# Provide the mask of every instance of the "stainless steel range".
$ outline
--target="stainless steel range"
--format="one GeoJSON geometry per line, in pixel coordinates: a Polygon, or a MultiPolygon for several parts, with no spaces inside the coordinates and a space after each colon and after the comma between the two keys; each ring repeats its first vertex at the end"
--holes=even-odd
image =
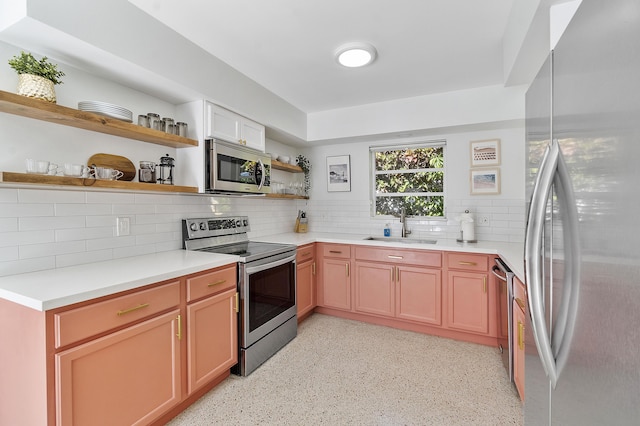
{"type": "Polygon", "coordinates": [[[185,249],[235,255],[241,257],[238,266],[238,289],[240,296],[239,328],[238,332],[239,348],[239,363],[232,371],[237,374],[244,376],[248,375],[294,338],[297,334],[296,295],[296,245],[248,241],[247,233],[250,229],[248,216],[230,216],[226,217],[183,219],[183,240],[185,249]]]}

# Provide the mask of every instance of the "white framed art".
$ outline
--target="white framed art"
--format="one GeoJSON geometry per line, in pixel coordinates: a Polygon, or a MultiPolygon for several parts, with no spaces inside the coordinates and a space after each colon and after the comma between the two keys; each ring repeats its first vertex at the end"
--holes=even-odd
{"type": "Polygon", "coordinates": [[[350,155],[344,155],[342,156],[331,156],[327,157],[327,188],[328,192],[350,192],[351,188],[350,167],[350,155]]]}
{"type": "Polygon", "coordinates": [[[470,141],[471,157],[471,167],[488,166],[495,166],[500,165],[500,139],[493,139],[489,140],[470,141]]]}
{"type": "Polygon", "coordinates": [[[470,170],[470,191],[471,195],[479,195],[500,194],[500,172],[499,168],[483,168],[481,169],[474,169],[470,170]]]}

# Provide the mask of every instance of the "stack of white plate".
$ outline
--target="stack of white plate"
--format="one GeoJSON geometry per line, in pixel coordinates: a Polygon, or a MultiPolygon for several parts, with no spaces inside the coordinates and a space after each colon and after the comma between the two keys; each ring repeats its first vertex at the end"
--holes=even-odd
{"type": "Polygon", "coordinates": [[[133,115],[131,111],[119,106],[103,102],[97,101],[82,101],[78,103],[78,109],[84,111],[91,112],[102,115],[121,120],[128,122],[132,122],[133,115]]]}

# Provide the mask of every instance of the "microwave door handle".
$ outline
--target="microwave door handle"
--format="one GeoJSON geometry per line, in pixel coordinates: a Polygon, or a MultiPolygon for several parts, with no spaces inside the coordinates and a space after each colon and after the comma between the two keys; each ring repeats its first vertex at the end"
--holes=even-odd
{"type": "Polygon", "coordinates": [[[262,189],[263,186],[265,181],[265,173],[266,173],[264,164],[263,164],[262,160],[258,159],[258,163],[262,171],[261,175],[261,179],[258,185],[258,189],[262,189]]]}
{"type": "Polygon", "coordinates": [[[533,190],[525,234],[525,276],[527,284],[527,299],[531,321],[532,331],[541,362],[553,388],[555,388],[557,380],[555,359],[551,347],[550,338],[546,328],[542,271],[543,267],[541,259],[544,242],[543,237],[547,200],[551,192],[556,169],[559,149],[557,142],[553,140],[545,150],[533,190]]]}

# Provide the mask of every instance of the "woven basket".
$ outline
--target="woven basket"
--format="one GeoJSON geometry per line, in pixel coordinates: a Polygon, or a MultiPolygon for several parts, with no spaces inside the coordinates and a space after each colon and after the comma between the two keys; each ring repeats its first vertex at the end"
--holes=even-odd
{"type": "Polygon", "coordinates": [[[19,79],[17,93],[23,96],[45,100],[56,104],[56,96],[53,82],[43,77],[30,74],[20,74],[19,79]]]}

